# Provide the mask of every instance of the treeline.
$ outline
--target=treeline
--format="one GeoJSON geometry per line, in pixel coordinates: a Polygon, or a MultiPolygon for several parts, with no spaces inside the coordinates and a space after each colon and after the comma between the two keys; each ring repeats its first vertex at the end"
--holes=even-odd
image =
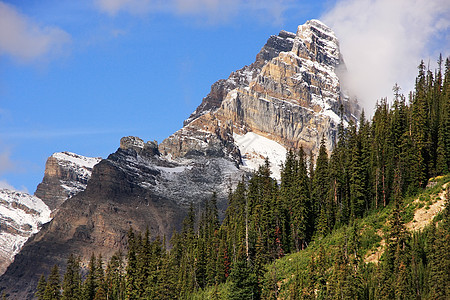
{"type": "MultiPolygon", "coordinates": [[[[426,233],[411,238],[405,229],[400,217],[403,196],[413,195],[426,186],[430,177],[448,173],[450,164],[450,59],[445,60],[445,73],[441,71],[443,59],[439,59],[439,68],[433,73],[420,64],[414,93],[409,96],[409,104],[395,85],[392,106],[383,100],[377,104],[375,113],[371,123],[362,115],[358,124],[339,124],[338,142],[329,156],[323,139],[316,161],[302,150],[289,151],[282,169],[280,183],[271,178],[268,160],[246,183],[243,179],[229,195],[229,201],[223,222],[219,223],[215,194],[204,204],[199,215],[192,206],[184,222],[182,231],[173,235],[170,250],[165,248],[166,243],[157,237],[153,241],[149,234],[129,233],[129,250],[125,257],[119,254],[113,257],[104,268],[101,258],[92,257],[84,281],[76,257],[71,257],[62,283],[56,266],[48,278],[41,277],[38,288],[37,299],[156,299],[187,299],[194,292],[210,287],[216,287],[210,298],[220,298],[216,289],[219,284],[226,283],[229,287],[227,299],[271,299],[276,297],[277,287],[267,279],[267,264],[287,254],[305,249],[312,240],[327,235],[337,228],[353,223],[373,210],[381,209],[393,202],[395,207],[383,262],[376,267],[363,264],[352,249],[357,243],[357,232],[353,242],[346,245],[331,266],[324,252],[312,260],[310,268],[297,274],[290,299],[358,298],[373,299],[421,299],[423,291],[430,292],[433,279],[425,280],[433,267],[433,255],[448,255],[428,245],[437,240],[448,247],[447,221],[431,234],[426,233]],[[411,246],[419,243],[418,249],[411,246]]],[[[443,259],[435,259],[434,263],[442,267],[443,259]]]]}

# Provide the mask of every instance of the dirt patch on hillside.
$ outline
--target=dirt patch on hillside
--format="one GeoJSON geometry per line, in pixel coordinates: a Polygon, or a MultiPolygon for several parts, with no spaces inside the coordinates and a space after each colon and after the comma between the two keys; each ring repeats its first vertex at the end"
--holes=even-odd
{"type": "MultiPolygon", "coordinates": [[[[413,220],[405,224],[407,230],[412,231],[416,231],[421,230],[431,222],[435,216],[445,208],[446,195],[447,189],[449,183],[443,184],[443,190],[439,194],[436,200],[431,205],[422,207],[416,210],[414,216],[413,220]]],[[[380,242],[380,246],[374,251],[369,251],[364,259],[364,262],[369,263],[378,263],[380,258],[384,251],[385,241],[383,238],[380,242]]],[[[380,229],[377,233],[379,236],[383,237],[383,233],[380,229]]],[[[417,203],[420,201],[418,197],[413,203],[417,203]]]]}
{"type": "MultiPolygon", "coordinates": [[[[415,212],[414,219],[410,222],[406,224],[406,228],[410,231],[416,231],[421,230],[432,221],[435,216],[441,211],[445,208],[446,191],[448,184],[447,182],[443,187],[443,191],[440,192],[438,196],[436,201],[432,203],[429,207],[425,206],[416,210],[415,212]]],[[[419,202],[419,198],[414,201],[415,203],[419,202]]]]}

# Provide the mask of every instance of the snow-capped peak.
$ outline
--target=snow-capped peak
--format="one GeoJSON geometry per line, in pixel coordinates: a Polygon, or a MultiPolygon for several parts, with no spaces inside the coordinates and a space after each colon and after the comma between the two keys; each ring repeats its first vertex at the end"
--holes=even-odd
{"type": "Polygon", "coordinates": [[[64,151],[66,152],[58,152],[53,154],[52,157],[53,157],[60,161],[64,161],[77,166],[82,167],[88,168],[92,169],[101,159],[100,157],[93,158],[91,157],[87,157],[70,152],[64,151]]]}
{"type": "Polygon", "coordinates": [[[4,189],[0,189],[0,274],[2,274],[30,236],[38,232],[43,224],[51,220],[50,214],[51,212],[47,205],[40,199],[27,193],[4,189]]]}

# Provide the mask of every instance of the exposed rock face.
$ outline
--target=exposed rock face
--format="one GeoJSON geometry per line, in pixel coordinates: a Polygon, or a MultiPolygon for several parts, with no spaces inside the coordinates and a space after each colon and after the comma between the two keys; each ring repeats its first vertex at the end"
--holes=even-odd
{"type": "MultiPolygon", "coordinates": [[[[156,142],[146,142],[136,137],[123,137],[120,142],[120,149],[94,166],[85,190],[73,196],[61,204],[61,189],[48,191],[44,183],[36,194],[42,195],[51,206],[59,208],[52,221],[28,241],[6,272],[0,279],[0,286],[15,299],[29,299],[34,292],[39,275],[43,272],[48,274],[52,265],[57,263],[63,268],[70,253],[81,255],[83,261],[87,261],[93,252],[101,253],[106,260],[116,251],[124,248],[126,233],[130,227],[143,231],[148,227],[153,237],[165,235],[169,238],[173,231],[179,229],[189,204],[199,205],[215,191],[218,195],[219,208],[223,212],[226,206],[228,188],[235,185],[243,176],[248,176],[247,170],[256,168],[267,155],[273,163],[273,170],[275,177],[280,171],[275,168],[282,162],[287,148],[302,146],[314,152],[323,135],[327,138],[328,148],[332,148],[339,122],[345,123],[357,117],[359,107],[341,91],[338,70],[345,68],[339,49],[338,42],[332,31],[319,21],[312,20],[299,27],[296,34],[283,31],[277,36],[272,36],[257,56],[254,63],[232,73],[228,79],[216,82],[195,112],[184,122],[185,126],[158,145],[156,142]]],[[[65,180],[76,179],[77,185],[82,181],[80,176],[67,173],[59,169],[59,163],[50,161],[51,166],[46,176],[53,185],[67,185],[65,180]]]]}
{"type": "Polygon", "coordinates": [[[50,210],[44,202],[38,198],[25,193],[4,189],[0,189],[0,274],[3,274],[9,264],[13,261],[14,257],[19,251],[28,238],[33,234],[37,233],[43,224],[50,221],[50,210]]]}
{"type": "Polygon", "coordinates": [[[318,20],[312,20],[298,27],[297,34],[282,32],[276,37],[271,37],[258,55],[256,61],[251,65],[233,73],[227,80],[216,84],[220,87],[212,90],[195,112],[185,123],[183,128],[162,142],[159,149],[163,153],[169,153],[174,157],[183,157],[195,148],[197,152],[206,153],[217,144],[227,145],[227,151],[222,155],[239,158],[238,154],[233,155],[239,148],[232,137],[234,135],[241,136],[249,132],[271,139],[286,148],[297,148],[302,146],[308,151],[315,151],[324,135],[330,151],[336,140],[338,125],[341,121],[345,126],[349,120],[355,121],[359,113],[359,107],[354,99],[350,99],[342,92],[338,73],[346,69],[340,52],[338,40],[330,29],[318,20]],[[239,79],[234,78],[238,75],[239,79]]]}
{"type": "Polygon", "coordinates": [[[74,153],[66,152],[62,152],[60,153],[55,153],[48,158],[43,179],[36,189],[35,196],[43,200],[52,211],[58,208],[67,198],[71,197],[84,190],[91,175],[92,169],[94,165],[100,162],[101,158],[94,158],[82,156],[74,153]]]}
{"type": "Polygon", "coordinates": [[[32,298],[40,273],[50,273],[50,268],[56,263],[64,268],[68,255],[73,252],[81,256],[83,262],[87,262],[92,253],[101,253],[106,260],[118,250],[125,250],[127,233],[130,227],[144,232],[148,226],[153,237],[162,236],[170,237],[174,230],[179,230],[189,204],[198,205],[211,197],[213,192],[217,192],[219,209],[223,212],[226,206],[228,186],[235,184],[245,173],[237,168],[234,162],[224,158],[196,156],[175,160],[168,159],[155,152],[157,148],[154,142],[144,143],[141,139],[134,137],[126,137],[121,140],[120,148],[106,159],[95,165],[86,189],[63,203],[52,221],[28,241],[0,281],[0,286],[5,287],[13,299],[23,299],[32,298]]]}
{"type": "Polygon", "coordinates": [[[38,232],[41,228],[42,224],[50,221],[50,211],[55,211],[66,199],[75,195],[84,190],[91,175],[92,167],[100,161],[100,158],[91,158],[68,152],[62,152],[60,153],[55,153],[47,159],[44,179],[38,186],[34,196],[20,192],[5,190],[0,190],[0,275],[4,272],[30,236],[38,232]]]}
{"type": "Polygon", "coordinates": [[[184,127],[195,119],[209,111],[213,111],[219,108],[222,102],[230,91],[238,87],[247,87],[252,80],[258,75],[264,65],[273,58],[277,57],[282,52],[291,50],[294,42],[295,34],[286,31],[282,31],[276,36],[271,36],[258,54],[254,63],[241,69],[231,73],[228,79],[222,79],[216,82],[212,85],[210,93],[205,97],[199,106],[184,123],[184,127]]]}

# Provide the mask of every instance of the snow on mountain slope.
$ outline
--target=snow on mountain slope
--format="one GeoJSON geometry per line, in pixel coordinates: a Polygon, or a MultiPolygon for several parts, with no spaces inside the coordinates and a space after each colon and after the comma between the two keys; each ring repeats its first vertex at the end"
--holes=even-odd
{"type": "Polygon", "coordinates": [[[265,163],[265,158],[269,159],[272,176],[279,181],[281,178],[281,165],[284,163],[287,151],[282,145],[272,140],[252,132],[249,132],[244,135],[233,134],[233,138],[241,153],[243,165],[251,170],[256,170],[265,163]]]}
{"type": "Polygon", "coordinates": [[[68,198],[72,197],[80,192],[85,190],[87,183],[91,176],[92,168],[102,160],[98,156],[97,158],[87,157],[69,152],[59,152],[54,154],[47,159],[43,181],[38,186],[35,195],[46,203],[52,211],[56,209],[68,198]]]}
{"type": "Polygon", "coordinates": [[[90,177],[92,172],[92,168],[99,162],[100,162],[101,158],[94,158],[82,156],[74,153],[68,152],[59,152],[52,155],[59,163],[60,167],[71,171],[72,173],[67,180],[62,180],[62,187],[66,189],[69,193],[71,195],[78,193],[86,188],[86,184],[90,177]]]}
{"type": "Polygon", "coordinates": [[[19,251],[27,240],[32,234],[37,233],[43,224],[51,221],[50,214],[51,212],[47,205],[40,199],[25,193],[1,188],[0,193],[0,274],[3,274],[7,266],[12,262],[14,257],[19,251]]]}
{"type": "Polygon", "coordinates": [[[234,159],[238,164],[242,162],[255,168],[263,162],[266,155],[272,161],[274,178],[280,175],[277,169],[287,148],[297,149],[301,147],[308,153],[316,154],[323,136],[328,152],[336,142],[339,124],[347,125],[351,121],[356,122],[360,112],[357,100],[349,97],[341,87],[340,75],[345,74],[346,67],[339,49],[339,41],[331,29],[318,20],[311,20],[299,26],[296,34],[284,32],[270,38],[252,65],[232,73],[228,79],[214,84],[211,92],[186,122],[184,127],[163,141],[159,147],[161,153],[175,157],[184,157],[195,153],[207,156],[212,153],[234,159]],[[269,155],[266,148],[257,149],[257,143],[248,153],[242,143],[247,139],[252,139],[257,136],[248,135],[250,132],[265,138],[273,141],[283,154],[269,155]],[[246,137],[236,142],[232,140],[244,136],[246,137]],[[247,157],[240,157],[238,152],[242,154],[247,157]]]}

